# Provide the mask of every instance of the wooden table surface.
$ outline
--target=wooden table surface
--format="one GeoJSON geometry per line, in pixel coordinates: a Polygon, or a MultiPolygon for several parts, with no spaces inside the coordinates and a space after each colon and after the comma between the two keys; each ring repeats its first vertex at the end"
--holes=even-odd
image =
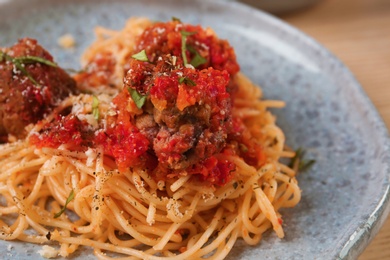
{"type": "MultiPolygon", "coordinates": [[[[319,4],[301,11],[279,16],[284,20],[314,38],[341,59],[356,77],[379,112],[388,128],[390,130],[390,0],[323,0],[319,4]]],[[[390,259],[390,216],[379,231],[379,232],[359,258],[359,260],[380,259],[390,259]]]]}

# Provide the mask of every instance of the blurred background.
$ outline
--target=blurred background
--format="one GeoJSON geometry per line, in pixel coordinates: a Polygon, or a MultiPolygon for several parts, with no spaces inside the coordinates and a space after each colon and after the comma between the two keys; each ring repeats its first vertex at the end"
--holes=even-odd
{"type": "MultiPolygon", "coordinates": [[[[318,41],[336,55],[353,73],[381,115],[388,129],[390,129],[390,0],[242,0],[240,1],[272,13],[288,23],[298,28],[318,41]]],[[[359,260],[390,259],[390,217],[388,217],[383,226],[359,258],[359,260]]]]}

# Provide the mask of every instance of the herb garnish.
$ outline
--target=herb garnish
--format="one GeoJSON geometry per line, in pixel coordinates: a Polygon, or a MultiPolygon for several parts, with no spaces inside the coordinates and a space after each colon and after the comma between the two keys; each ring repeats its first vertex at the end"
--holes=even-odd
{"type": "Polygon", "coordinates": [[[184,65],[186,66],[188,64],[187,55],[186,57],[187,44],[186,46],[187,36],[188,36],[196,34],[197,32],[180,31],[182,37],[181,38],[182,55],[184,65]]]}
{"type": "Polygon", "coordinates": [[[247,153],[249,149],[248,148],[245,144],[241,143],[239,145],[240,150],[245,153],[247,153]]]}
{"type": "Polygon", "coordinates": [[[143,95],[138,92],[136,91],[138,90],[133,89],[129,87],[128,86],[128,91],[134,102],[139,109],[143,106],[146,100],[146,95],[143,95]]]}
{"type": "Polygon", "coordinates": [[[171,19],[173,20],[171,21],[175,21],[181,23],[182,23],[180,19],[174,16],[173,15],[171,19]]]}
{"type": "Polygon", "coordinates": [[[187,77],[180,77],[179,79],[179,83],[181,84],[183,83],[189,86],[196,86],[196,83],[194,81],[187,77]]]}
{"type": "Polygon", "coordinates": [[[197,50],[193,47],[188,45],[186,46],[189,52],[195,55],[193,59],[191,60],[190,64],[196,68],[197,67],[201,65],[206,63],[207,61],[207,59],[201,56],[197,50]]]}
{"type": "Polygon", "coordinates": [[[316,161],[312,159],[310,160],[304,160],[305,152],[302,148],[298,148],[295,152],[295,155],[292,159],[289,166],[292,168],[296,167],[296,165],[299,172],[303,172],[309,169],[316,161]]]}
{"type": "Polygon", "coordinates": [[[13,61],[19,62],[23,64],[27,64],[38,63],[44,64],[53,67],[57,67],[57,65],[53,62],[44,58],[36,56],[32,56],[29,55],[25,56],[24,56],[13,58],[13,61]]]}
{"type": "Polygon", "coordinates": [[[146,54],[145,48],[144,50],[140,51],[140,52],[133,55],[131,57],[137,60],[145,62],[150,62],[146,54]]]}
{"type": "Polygon", "coordinates": [[[25,68],[23,65],[35,63],[39,63],[53,67],[57,67],[57,65],[53,62],[44,58],[40,57],[27,55],[28,56],[13,57],[1,51],[0,52],[0,62],[3,62],[3,60],[9,61],[9,62],[13,63],[16,68],[20,71],[35,85],[39,85],[39,84],[30,74],[25,68]]]}
{"type": "Polygon", "coordinates": [[[92,113],[95,119],[95,120],[99,120],[100,113],[99,112],[99,99],[94,95],[93,94],[92,107],[92,113]]]}
{"type": "Polygon", "coordinates": [[[72,189],[65,203],[65,204],[59,212],[54,215],[54,218],[57,218],[61,216],[65,211],[67,206],[70,202],[70,201],[74,199],[74,190],[72,189]]]}
{"type": "Polygon", "coordinates": [[[31,55],[17,57],[15,58],[8,55],[7,53],[0,51],[0,62],[4,62],[2,61],[4,60],[8,61],[15,65],[16,68],[21,72],[35,85],[39,85],[37,81],[31,76],[23,65],[28,64],[36,63],[40,63],[53,67],[57,67],[57,64],[44,58],[35,56],[29,56],[31,55]]]}

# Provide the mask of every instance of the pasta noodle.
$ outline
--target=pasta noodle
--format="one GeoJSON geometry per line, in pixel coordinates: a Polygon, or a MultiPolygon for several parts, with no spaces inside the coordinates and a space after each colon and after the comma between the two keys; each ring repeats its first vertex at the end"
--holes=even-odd
{"type": "MultiPolygon", "coordinates": [[[[275,118],[267,109],[283,107],[282,101],[262,100],[262,91],[242,74],[237,72],[231,79],[237,87],[232,106],[232,116],[243,121],[250,136],[260,144],[266,159],[261,165],[253,166],[236,154],[220,153],[215,154],[216,159],[227,161],[235,165],[236,170],[233,178],[223,185],[206,185],[188,173],[164,179],[155,179],[146,168],[136,166],[120,169],[112,157],[104,153],[103,146],[90,147],[86,150],[71,149],[70,144],[63,144],[57,147],[38,147],[32,144],[29,138],[42,130],[47,123],[53,122],[56,115],[67,109],[93,123],[90,117],[92,94],[81,94],[68,97],[49,115],[31,128],[27,138],[1,145],[0,154],[0,186],[1,202],[0,238],[4,240],[16,240],[54,246],[58,255],[65,257],[70,256],[82,246],[92,247],[97,258],[104,259],[115,257],[122,259],[196,259],[201,258],[222,259],[227,256],[237,240],[241,238],[249,245],[257,245],[266,231],[272,228],[279,238],[284,238],[280,209],[294,207],[300,200],[301,192],[295,177],[296,171],[279,162],[280,157],[292,158],[295,152],[285,151],[285,137],[282,130],[275,125],[275,118]],[[55,217],[65,206],[67,211],[55,217]]],[[[125,75],[124,68],[135,49],[135,39],[152,23],[146,19],[132,18],[122,31],[96,28],[97,40],[82,56],[85,67],[100,54],[109,52],[115,65],[109,80],[115,87],[108,92],[101,89],[91,91],[99,98],[99,111],[101,115],[109,114],[113,91],[122,88],[122,80],[125,75]]]]}

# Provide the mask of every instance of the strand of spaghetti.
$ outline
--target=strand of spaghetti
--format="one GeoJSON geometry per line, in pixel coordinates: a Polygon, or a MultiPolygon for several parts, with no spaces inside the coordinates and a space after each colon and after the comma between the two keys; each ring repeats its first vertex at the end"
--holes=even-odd
{"type": "Polygon", "coordinates": [[[294,157],[296,153],[293,151],[289,151],[283,150],[280,154],[281,157],[288,158],[292,158],[294,157]]]}
{"type": "Polygon", "coordinates": [[[15,166],[21,163],[19,162],[24,159],[26,156],[31,154],[32,149],[26,148],[22,148],[22,150],[13,152],[3,159],[1,160],[3,161],[2,164],[4,164],[3,170],[7,170],[15,166]]]}
{"type": "Polygon", "coordinates": [[[234,212],[237,208],[236,202],[237,201],[228,199],[226,200],[225,200],[221,202],[221,206],[223,207],[230,212],[234,212]]]}
{"type": "Polygon", "coordinates": [[[276,164],[279,166],[281,171],[286,174],[290,177],[294,177],[296,174],[296,172],[289,167],[281,163],[276,164]]]}
{"type": "Polygon", "coordinates": [[[38,174],[37,179],[36,177],[35,182],[30,194],[29,194],[27,198],[25,199],[26,203],[31,204],[35,201],[38,196],[38,194],[40,191],[44,180],[44,176],[38,174]]]}
{"type": "Polygon", "coordinates": [[[36,231],[42,235],[46,235],[48,232],[48,230],[44,227],[32,219],[30,215],[27,215],[26,218],[28,224],[36,231]]]}
{"type": "Polygon", "coordinates": [[[96,148],[98,155],[96,159],[96,165],[95,172],[96,170],[95,178],[96,176],[95,183],[95,190],[92,201],[91,213],[92,215],[92,221],[90,225],[92,229],[95,234],[101,234],[102,212],[100,209],[104,203],[102,199],[103,197],[102,191],[104,186],[107,181],[111,176],[108,174],[104,168],[103,161],[103,151],[102,147],[96,148]]]}
{"type": "MultiPolygon", "coordinates": [[[[62,243],[61,242],[60,247],[58,251],[58,254],[61,256],[66,257],[70,254],[68,253],[69,245],[71,244],[67,243],[62,243]]],[[[60,232],[61,236],[65,237],[69,237],[70,236],[70,232],[65,230],[61,230],[60,232]]]]}
{"type": "Polygon", "coordinates": [[[204,200],[200,201],[198,206],[199,210],[205,210],[202,208],[213,207],[219,204],[225,199],[233,199],[238,197],[245,193],[247,190],[251,188],[252,183],[253,183],[259,178],[257,174],[256,175],[252,175],[249,179],[246,180],[240,189],[236,189],[231,185],[224,185],[226,186],[217,190],[215,196],[209,200],[205,201],[204,200]]]}
{"type": "Polygon", "coordinates": [[[17,218],[17,219],[14,224],[9,228],[11,228],[11,232],[9,233],[4,232],[0,232],[0,239],[7,240],[13,240],[17,239],[22,235],[24,230],[27,228],[28,224],[24,215],[19,215],[17,218]]]}
{"type": "Polygon", "coordinates": [[[221,260],[225,258],[231,250],[233,247],[238,237],[238,233],[239,233],[238,229],[236,229],[231,232],[230,237],[228,241],[223,248],[223,250],[219,252],[218,253],[215,257],[211,257],[211,259],[216,260],[221,260]]]}
{"type": "Polygon", "coordinates": [[[281,196],[279,197],[278,198],[274,204],[274,206],[277,210],[278,209],[282,207],[291,207],[295,205],[296,204],[290,205],[290,199],[293,197],[294,191],[295,190],[290,187],[292,186],[288,184],[283,184],[282,186],[284,185],[284,189],[285,189],[281,196]]]}
{"type": "Polygon", "coordinates": [[[75,197],[73,203],[74,209],[77,214],[80,218],[85,219],[89,221],[91,221],[92,216],[91,213],[91,205],[89,201],[88,200],[93,197],[93,193],[95,189],[94,185],[92,184],[81,188],[77,193],[76,191],[75,197]]]}
{"type": "Polygon", "coordinates": [[[197,207],[198,202],[201,198],[201,194],[200,193],[196,193],[196,194],[193,198],[189,207],[185,210],[184,214],[183,214],[179,211],[179,207],[176,205],[177,201],[172,199],[168,202],[167,207],[167,217],[171,219],[173,222],[182,223],[189,220],[193,215],[197,207]]]}
{"type": "Polygon", "coordinates": [[[107,228],[107,232],[109,241],[113,244],[120,245],[118,246],[128,247],[132,248],[141,244],[141,242],[133,238],[126,240],[121,240],[116,236],[115,231],[116,230],[114,226],[110,224],[109,224],[107,228]]]}
{"type": "Polygon", "coordinates": [[[172,184],[171,183],[170,190],[173,192],[177,191],[180,187],[181,187],[190,179],[191,175],[188,175],[181,177],[176,181],[172,184]]]}
{"type": "Polygon", "coordinates": [[[146,171],[141,170],[139,171],[138,172],[140,176],[147,184],[151,190],[155,190],[157,189],[157,185],[156,183],[151,176],[151,175],[146,172],[146,171]]]}
{"type": "MultiPolygon", "coordinates": [[[[15,205],[11,206],[3,207],[0,207],[0,214],[2,215],[6,215],[14,213],[18,213],[18,209],[19,210],[17,206],[15,205]]],[[[9,201],[9,199],[6,200],[9,201]]]]}
{"type": "Polygon", "coordinates": [[[19,211],[19,217],[21,216],[25,217],[26,215],[25,209],[24,196],[21,192],[21,191],[17,189],[16,185],[14,183],[16,178],[16,174],[11,174],[13,175],[10,175],[6,182],[8,189],[9,192],[12,198],[14,204],[18,207],[19,211]]]}
{"type": "MultiPolygon", "coordinates": [[[[213,218],[213,219],[206,230],[202,233],[199,234],[199,238],[194,236],[193,238],[197,239],[197,241],[193,244],[186,251],[179,255],[173,256],[168,259],[173,260],[189,259],[199,251],[202,246],[206,244],[210,237],[214,232],[216,227],[222,216],[223,212],[223,208],[218,208],[218,209],[213,218]]],[[[153,256],[149,258],[152,259],[160,259],[154,256],[153,256]]]]}
{"type": "MultiPolygon", "coordinates": [[[[138,209],[140,208],[128,203],[125,201],[121,200],[121,197],[115,198],[117,197],[111,196],[116,199],[117,199],[119,207],[121,208],[124,213],[126,213],[133,218],[143,223],[146,223],[145,215],[143,215],[138,209]]],[[[169,219],[164,216],[159,215],[155,214],[155,222],[156,221],[166,223],[170,223],[169,219]],[[156,215],[157,216],[159,216],[164,217],[164,221],[161,221],[161,219],[157,219],[156,215]]]]}
{"type": "Polygon", "coordinates": [[[130,235],[141,242],[146,245],[153,246],[156,242],[156,241],[140,233],[134,228],[132,226],[120,213],[120,210],[115,203],[110,200],[112,199],[105,199],[105,203],[106,203],[109,209],[115,218],[124,230],[130,235]]]}
{"type": "Polygon", "coordinates": [[[186,200],[186,196],[187,194],[190,199],[190,203],[193,199],[193,194],[197,193],[195,192],[189,188],[185,187],[186,188],[182,188],[178,191],[174,192],[171,196],[172,199],[176,200],[180,200],[189,201],[187,200],[186,200]]]}
{"type": "Polygon", "coordinates": [[[181,223],[173,223],[171,226],[161,238],[158,242],[158,243],[153,246],[153,249],[158,250],[163,250],[163,249],[168,242],[171,238],[172,236],[177,230],[180,227],[181,223]]]}
{"type": "Polygon", "coordinates": [[[39,174],[45,176],[52,176],[63,173],[60,171],[64,168],[60,167],[57,167],[64,161],[62,161],[60,156],[52,156],[54,157],[46,156],[41,156],[47,159],[46,160],[45,162],[39,170],[39,174]]]}
{"type": "Polygon", "coordinates": [[[4,171],[0,174],[0,180],[2,179],[6,179],[11,175],[14,173],[21,172],[27,168],[31,168],[36,167],[43,164],[45,162],[44,158],[38,158],[28,162],[20,163],[9,169],[4,171]]]}
{"type": "Polygon", "coordinates": [[[294,206],[300,201],[301,197],[301,193],[296,180],[295,178],[289,178],[286,176],[280,173],[277,173],[275,176],[276,179],[280,180],[284,180],[288,185],[289,190],[293,191],[292,193],[295,195],[291,196],[290,194],[289,200],[284,203],[283,202],[283,207],[292,207],[294,206]]]}
{"type": "MultiPolygon", "coordinates": [[[[148,212],[148,209],[138,200],[133,197],[128,191],[129,188],[128,185],[126,189],[122,187],[126,187],[121,185],[116,185],[110,182],[107,183],[107,184],[109,188],[113,191],[121,198],[135,208],[139,212],[144,216],[147,216],[148,212]]],[[[169,222],[169,219],[164,216],[161,216],[155,215],[156,220],[158,221],[169,222]]],[[[153,203],[155,202],[150,202],[153,203]]]]}
{"type": "Polygon", "coordinates": [[[263,185],[266,185],[264,192],[268,198],[271,202],[273,201],[276,195],[276,193],[278,189],[278,185],[276,180],[274,179],[270,179],[266,181],[268,182],[263,183],[263,185]]]}
{"type": "Polygon", "coordinates": [[[276,100],[265,100],[261,101],[261,104],[266,107],[269,108],[281,108],[285,107],[285,103],[284,101],[276,100]]]}
{"type": "Polygon", "coordinates": [[[85,163],[77,159],[76,159],[69,157],[63,157],[63,161],[64,160],[73,165],[80,173],[84,173],[89,175],[90,176],[94,177],[94,173],[96,173],[94,168],[92,168],[88,167],[85,163]]]}
{"type": "Polygon", "coordinates": [[[198,249],[197,253],[194,255],[200,257],[208,254],[218,247],[218,245],[228,237],[234,229],[238,227],[241,223],[240,219],[237,215],[224,229],[219,232],[217,237],[211,243],[199,250],[198,249]]]}
{"type": "Polygon", "coordinates": [[[153,202],[156,206],[158,208],[164,208],[166,205],[166,200],[164,201],[160,200],[157,196],[152,196],[149,191],[146,190],[140,177],[137,172],[133,172],[132,176],[130,176],[126,175],[126,176],[134,185],[137,190],[141,196],[142,199],[146,201],[153,202]]]}
{"type": "Polygon", "coordinates": [[[283,238],[284,237],[284,233],[281,225],[279,222],[278,218],[274,209],[272,205],[264,193],[259,186],[253,185],[253,190],[255,194],[257,202],[259,203],[259,206],[262,212],[264,212],[266,218],[272,223],[274,231],[275,231],[279,238],[283,238]]]}
{"type": "MultiPolygon", "coordinates": [[[[60,176],[51,176],[45,178],[48,184],[48,186],[52,194],[52,195],[55,199],[57,201],[63,205],[64,205],[72,189],[69,185],[61,185],[61,180],[60,176]]],[[[73,201],[71,201],[68,205],[69,208],[73,208],[73,201]]]]}
{"type": "Polygon", "coordinates": [[[0,156],[1,160],[6,160],[7,156],[8,156],[24,148],[24,149],[28,149],[27,145],[26,147],[26,142],[22,141],[23,140],[19,140],[13,143],[9,143],[2,145],[2,149],[0,149],[0,156]]]}
{"type": "Polygon", "coordinates": [[[47,240],[46,236],[35,236],[27,235],[23,233],[18,236],[18,240],[30,243],[41,244],[42,244],[48,241],[47,240]]]}
{"type": "Polygon", "coordinates": [[[195,214],[194,216],[193,214],[193,220],[194,220],[200,225],[203,230],[206,230],[208,228],[208,224],[199,214],[195,214]]]}
{"type": "MultiPolygon", "coordinates": [[[[157,223],[151,227],[154,227],[151,229],[149,225],[141,222],[137,220],[132,219],[128,221],[130,222],[129,223],[134,226],[137,231],[144,234],[148,234],[153,235],[157,237],[163,237],[169,228],[171,228],[172,223],[168,224],[164,223],[163,224],[157,223]]],[[[182,238],[180,234],[175,233],[170,237],[170,241],[175,242],[173,243],[178,243],[182,242],[182,238]]],[[[157,243],[157,241],[154,242],[157,243]]]]}
{"type": "Polygon", "coordinates": [[[253,224],[250,220],[251,217],[248,215],[249,211],[250,203],[252,198],[253,192],[249,191],[245,194],[244,198],[243,202],[242,202],[240,211],[241,213],[241,220],[243,224],[243,225],[247,230],[251,230],[252,233],[256,234],[260,234],[261,231],[257,229],[257,227],[253,225],[253,224]]]}
{"type": "Polygon", "coordinates": [[[70,243],[82,245],[100,249],[123,254],[135,256],[141,259],[153,259],[145,253],[139,250],[124,247],[116,246],[113,245],[108,243],[100,242],[85,238],[79,237],[64,237],[60,235],[58,231],[54,231],[51,235],[51,240],[56,241],[63,243],[70,243]]]}
{"type": "Polygon", "coordinates": [[[251,117],[257,117],[262,113],[258,110],[257,110],[249,108],[244,108],[240,109],[234,109],[232,113],[234,117],[238,117],[244,119],[251,117]]]}
{"type": "Polygon", "coordinates": [[[240,87],[238,89],[238,95],[244,93],[244,96],[250,99],[256,99],[262,96],[262,92],[261,88],[252,83],[252,81],[246,76],[241,72],[239,72],[234,76],[235,80],[240,87]]]}

